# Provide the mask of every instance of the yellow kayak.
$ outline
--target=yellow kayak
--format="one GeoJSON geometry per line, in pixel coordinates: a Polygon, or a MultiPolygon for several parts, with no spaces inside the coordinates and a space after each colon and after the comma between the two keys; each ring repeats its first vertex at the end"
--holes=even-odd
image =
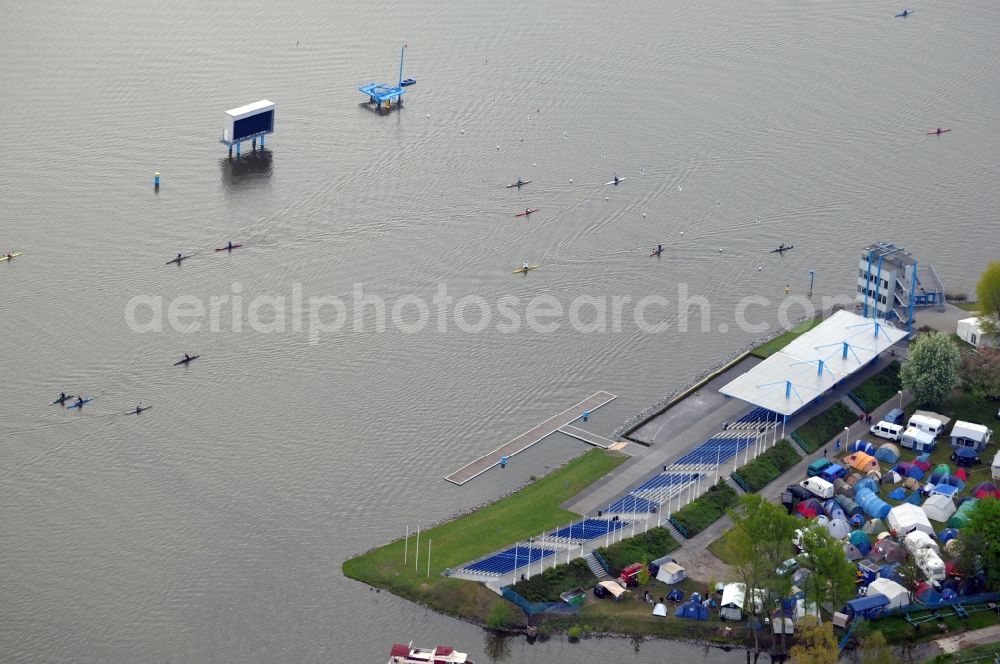
{"type": "Polygon", "coordinates": [[[1,258],[0,256],[0,261],[5,261],[11,258],[20,256],[24,253],[22,252],[12,252],[9,256],[5,254],[1,258]]]}
{"type": "Polygon", "coordinates": [[[523,268],[519,269],[513,271],[513,274],[525,273],[526,271],[533,270],[541,266],[537,265],[529,265],[527,269],[523,268]]]}

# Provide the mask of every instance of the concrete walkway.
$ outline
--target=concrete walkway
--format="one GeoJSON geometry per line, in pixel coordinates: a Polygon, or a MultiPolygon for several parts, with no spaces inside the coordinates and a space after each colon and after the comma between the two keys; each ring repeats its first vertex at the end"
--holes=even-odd
{"type": "Polygon", "coordinates": [[[935,307],[916,309],[914,313],[915,326],[927,326],[935,330],[951,334],[956,332],[958,321],[970,317],[975,317],[975,313],[964,310],[950,304],[946,304],[943,312],[935,307]]]}
{"type": "Polygon", "coordinates": [[[934,642],[941,650],[944,653],[950,654],[959,652],[964,649],[976,646],[1000,641],[1000,625],[995,625],[956,635],[935,640],[934,642]]]}

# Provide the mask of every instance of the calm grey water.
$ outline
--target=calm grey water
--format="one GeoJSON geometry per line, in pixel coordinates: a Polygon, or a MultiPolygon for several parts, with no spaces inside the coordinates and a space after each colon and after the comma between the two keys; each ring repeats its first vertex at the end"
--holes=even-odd
{"type": "Polygon", "coordinates": [[[344,558],[497,495],[582,451],[581,444],[557,437],[461,489],[441,480],[447,472],[601,388],[621,396],[591,421],[605,435],[632,414],[762,334],[732,325],[739,298],[758,293],[773,300],[750,317],[774,327],[785,283],[801,295],[814,268],[818,296],[852,293],[858,251],[871,240],[896,240],[935,266],[950,289],[970,290],[996,243],[999,88],[996,84],[1000,6],[990,0],[918,5],[912,18],[893,19],[896,5],[831,1],[573,3],[181,2],[7,3],[0,26],[0,87],[3,91],[0,248],[26,252],[12,264],[0,264],[3,392],[0,401],[0,649],[4,662],[379,662],[393,640],[453,644],[484,661],[636,661],[730,662],[740,656],[663,643],[634,647],[628,640],[491,645],[479,630],[345,580],[339,569],[344,558]],[[672,325],[667,334],[644,334],[628,319],[619,332],[582,334],[564,322],[554,333],[482,331],[373,332],[373,313],[312,343],[305,332],[175,330],[138,334],[126,325],[125,306],[134,296],[289,296],[351,296],[355,284],[391,303],[407,293],[429,298],[444,283],[452,296],[556,298],[663,295],[676,302],[678,283],[711,300],[711,332],[677,332],[677,308],[651,307],[648,318],[672,325]],[[223,110],[265,97],[277,103],[277,127],[264,160],[229,164],[219,143],[223,110]],[[407,73],[418,78],[402,112],[379,116],[360,106],[359,82],[393,79],[402,43],[409,43],[407,73]],[[82,414],[47,405],[59,389],[96,396],[82,414]],[[184,351],[204,356],[187,370],[169,366],[184,351]],[[229,239],[247,244],[229,257],[210,250],[229,239]],[[179,269],[162,265],[179,250],[196,254],[179,269]],[[139,418],[120,415],[139,401],[156,407],[139,418]],[[510,274],[524,259],[543,266],[526,277],[510,274]],[[780,242],[797,246],[783,258],[765,253],[780,242]],[[519,176],[535,182],[519,191],[502,187],[519,176]],[[512,215],[527,206],[542,208],[529,221],[512,215]],[[668,247],[660,260],[647,256],[658,241],[668,247]],[[159,195],[150,186],[154,170],[164,174],[159,195]],[[936,126],[955,128],[943,137],[924,136],[936,126]],[[615,171],[627,182],[604,187],[615,171]]]}

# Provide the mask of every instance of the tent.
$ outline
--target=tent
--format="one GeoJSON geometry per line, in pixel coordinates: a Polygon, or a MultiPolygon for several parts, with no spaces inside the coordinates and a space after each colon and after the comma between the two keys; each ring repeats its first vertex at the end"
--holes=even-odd
{"type": "Polygon", "coordinates": [[[904,500],[907,494],[905,490],[901,487],[897,487],[887,496],[893,500],[900,501],[904,500]]]}
{"type": "Polygon", "coordinates": [[[847,450],[848,453],[861,452],[870,455],[874,454],[875,448],[871,443],[865,440],[856,440],[848,445],[847,450]]]}
{"type": "Polygon", "coordinates": [[[826,526],[829,533],[833,538],[838,540],[846,538],[850,532],[850,528],[847,522],[843,519],[832,519],[826,526]]]}
{"type": "Polygon", "coordinates": [[[864,524],[865,520],[863,516],[859,514],[856,514],[850,517],[849,522],[852,528],[860,528],[864,524]]]}
{"type": "Polygon", "coordinates": [[[675,617],[704,621],[708,619],[708,610],[706,606],[698,601],[691,600],[679,605],[675,611],[675,617]]]}
{"type": "Polygon", "coordinates": [[[951,475],[950,468],[948,472],[941,472],[935,471],[931,473],[928,479],[929,483],[935,484],[947,483],[948,477],[949,479],[951,475]]]}
{"type": "Polygon", "coordinates": [[[656,616],[665,617],[667,616],[667,609],[665,605],[661,603],[657,603],[654,607],[652,611],[652,615],[656,616]]]}
{"type": "Polygon", "coordinates": [[[903,481],[903,486],[910,490],[920,490],[920,482],[916,479],[910,477],[906,477],[903,481]]]}
{"type": "Polygon", "coordinates": [[[916,457],[913,463],[915,465],[925,472],[930,470],[931,466],[930,461],[930,453],[925,453],[916,457]]]}
{"type": "Polygon", "coordinates": [[[935,521],[943,523],[947,521],[956,510],[955,505],[950,496],[938,494],[934,494],[924,502],[922,508],[929,519],[935,521]]]}
{"type": "Polygon", "coordinates": [[[808,602],[804,599],[796,599],[795,616],[795,621],[798,622],[807,616],[811,616],[815,619],[817,623],[821,622],[821,618],[820,611],[815,602],[808,602]]]}
{"type": "Polygon", "coordinates": [[[816,517],[822,511],[822,507],[816,499],[808,499],[801,502],[795,508],[797,512],[807,518],[811,519],[816,517]]]}
{"type": "Polygon", "coordinates": [[[883,561],[887,563],[894,563],[899,562],[905,558],[905,552],[898,543],[890,539],[881,539],[872,550],[870,556],[873,561],[883,561]]]}
{"type": "Polygon", "coordinates": [[[886,578],[878,578],[869,584],[866,596],[879,595],[885,596],[889,601],[887,609],[894,609],[909,604],[909,593],[905,587],[896,582],[886,578]]]}
{"type": "Polygon", "coordinates": [[[844,461],[849,465],[856,470],[866,473],[872,470],[879,470],[878,462],[875,457],[864,452],[856,452],[845,457],[844,461]]]}
{"type": "Polygon", "coordinates": [[[862,490],[867,490],[878,495],[879,486],[878,482],[872,478],[866,477],[854,484],[855,500],[859,502],[857,497],[862,490]]]}
{"type": "Polygon", "coordinates": [[[968,521],[975,509],[978,503],[977,499],[969,499],[962,502],[954,514],[948,519],[947,526],[953,528],[961,528],[967,525],[968,521]]]}
{"type": "Polygon", "coordinates": [[[865,489],[856,492],[855,500],[869,517],[884,519],[892,507],[873,492],[865,489]]]}
{"type": "Polygon", "coordinates": [[[620,598],[627,591],[616,581],[604,580],[606,581],[601,581],[597,584],[607,591],[616,599],[620,598]]]}
{"type": "Polygon", "coordinates": [[[934,540],[932,536],[922,531],[915,530],[907,534],[904,540],[904,546],[911,555],[915,555],[921,550],[925,548],[934,550],[936,552],[940,551],[938,544],[934,540]]]}
{"type": "Polygon", "coordinates": [[[891,509],[888,514],[886,521],[890,528],[901,538],[914,530],[921,530],[929,535],[933,535],[934,531],[926,515],[922,509],[916,506],[905,503],[891,509]]]}
{"type": "Polygon", "coordinates": [[[842,496],[836,496],[835,499],[846,515],[851,516],[858,514],[862,514],[863,510],[861,508],[853,499],[842,496]]]}
{"type": "Polygon", "coordinates": [[[876,459],[883,462],[893,464],[897,462],[900,456],[900,452],[897,446],[892,443],[886,443],[879,446],[879,447],[875,454],[876,459]]]}
{"type": "Polygon", "coordinates": [[[843,479],[839,478],[833,481],[834,487],[835,495],[842,495],[848,497],[853,497],[853,488],[843,479]]]}
{"type": "Polygon", "coordinates": [[[851,543],[860,548],[860,543],[869,544],[869,538],[868,534],[861,530],[855,530],[850,532],[848,536],[851,543]]]}
{"type": "Polygon", "coordinates": [[[724,586],[720,603],[720,619],[741,620],[745,597],[745,585],[741,583],[729,583],[724,586]]]}
{"type": "Polygon", "coordinates": [[[981,499],[991,497],[995,497],[1000,498],[1000,491],[998,491],[996,484],[989,482],[982,482],[974,487],[972,490],[973,495],[978,499],[981,499]]]}
{"type": "Polygon", "coordinates": [[[821,513],[816,516],[815,521],[816,524],[824,526],[829,523],[830,520],[831,519],[824,514],[821,513]]]}
{"type": "Polygon", "coordinates": [[[669,585],[679,583],[686,578],[686,569],[674,562],[669,562],[660,566],[655,579],[669,585]]]}
{"type": "Polygon", "coordinates": [[[992,479],[1000,479],[1000,451],[998,451],[992,462],[991,467],[991,475],[992,479]]]}
{"type": "Polygon", "coordinates": [[[881,480],[882,474],[881,470],[869,470],[866,474],[866,479],[873,480],[876,484],[880,484],[881,480]]]}
{"type": "Polygon", "coordinates": [[[949,484],[937,484],[932,490],[932,495],[939,495],[948,497],[949,499],[960,491],[958,488],[949,484]]]}
{"type": "Polygon", "coordinates": [[[980,457],[974,449],[967,447],[960,447],[955,450],[951,456],[951,459],[959,466],[969,467],[973,465],[981,463],[980,457]]]}
{"type": "Polygon", "coordinates": [[[823,508],[825,513],[832,519],[836,519],[838,518],[846,520],[846,516],[843,510],[835,500],[831,498],[823,502],[823,508]]]}
{"type": "Polygon", "coordinates": [[[893,470],[888,472],[883,475],[881,482],[883,484],[897,484],[903,480],[902,476],[897,472],[893,470]]]}
{"type": "Polygon", "coordinates": [[[944,545],[944,551],[949,555],[953,557],[959,553],[958,546],[959,548],[959,542],[957,538],[953,538],[948,540],[944,545]]]}
{"type": "Polygon", "coordinates": [[[847,559],[852,562],[864,558],[864,556],[858,548],[849,542],[844,542],[843,547],[844,553],[847,559]]]}
{"type": "Polygon", "coordinates": [[[898,462],[894,468],[896,472],[905,477],[912,478],[918,480],[922,480],[926,472],[914,463],[904,462],[898,462]]]}
{"type": "Polygon", "coordinates": [[[867,534],[874,535],[886,529],[884,522],[880,519],[876,518],[869,521],[863,526],[863,531],[867,534]]]}
{"type": "Polygon", "coordinates": [[[856,472],[851,474],[845,478],[846,483],[853,488],[856,483],[863,478],[862,474],[856,472]]]}
{"type": "Polygon", "coordinates": [[[863,618],[867,619],[876,618],[880,616],[885,608],[889,605],[889,599],[885,596],[877,594],[854,599],[847,602],[847,614],[853,618],[863,618]]]}
{"type": "Polygon", "coordinates": [[[910,495],[905,501],[908,504],[913,505],[919,507],[922,503],[921,491],[913,491],[910,495]]]}
{"type": "Polygon", "coordinates": [[[956,528],[946,528],[937,535],[938,539],[942,544],[946,545],[950,541],[954,539],[958,536],[959,532],[956,528]]]}
{"type": "Polygon", "coordinates": [[[943,463],[934,467],[934,468],[931,472],[932,475],[939,474],[945,476],[951,475],[952,471],[949,465],[943,463]]]}
{"type": "Polygon", "coordinates": [[[964,482],[968,480],[968,476],[967,471],[963,468],[959,468],[956,472],[954,476],[964,482]]]}

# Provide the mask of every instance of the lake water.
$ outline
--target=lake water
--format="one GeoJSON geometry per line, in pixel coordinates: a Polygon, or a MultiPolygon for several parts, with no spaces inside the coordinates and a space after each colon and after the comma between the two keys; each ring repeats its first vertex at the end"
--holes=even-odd
{"type": "Polygon", "coordinates": [[[844,2],[637,2],[623,8],[605,3],[117,2],[8,5],[0,22],[4,124],[0,177],[0,249],[25,251],[12,264],[0,264],[4,388],[0,400],[0,647],[7,662],[380,662],[393,641],[454,644],[478,661],[638,661],[731,662],[742,656],[671,644],[606,640],[491,643],[482,631],[349,581],[339,571],[344,558],[499,495],[584,450],[582,444],[557,436],[460,489],[442,481],[446,473],[600,389],[620,396],[591,419],[591,430],[606,435],[635,413],[767,332],[735,324],[743,297],[765,296],[746,317],[775,330],[785,284],[800,298],[816,271],[815,298],[852,294],[860,249],[874,240],[896,241],[936,268],[949,290],[969,290],[994,252],[997,208],[999,5],[987,0],[923,6],[907,19],[892,18],[898,7],[844,2]],[[278,105],[265,156],[229,162],[219,141],[224,110],[266,97],[278,105]],[[358,84],[395,78],[403,43],[408,43],[406,73],[417,78],[401,112],[378,115],[363,106],[358,84]],[[181,296],[205,306],[224,296],[218,330],[167,325],[166,307],[181,296]],[[320,332],[292,301],[294,294],[343,300],[348,323],[320,332]],[[530,300],[544,296],[565,310],[553,332],[504,325],[503,301],[525,322],[530,300]],[[136,298],[163,298],[162,330],[138,333],[125,314],[136,298]],[[567,310],[580,303],[578,326],[600,323],[595,308],[626,297],[622,326],[579,332],[567,310]],[[682,292],[707,298],[712,310],[703,332],[697,308],[686,332],[676,304],[682,292]],[[258,305],[268,333],[227,309],[234,298],[285,297],[258,305]],[[459,306],[419,327],[422,309],[443,287],[459,306]],[[47,404],[61,389],[96,397],[81,414],[47,404]],[[641,315],[667,332],[648,333],[635,322],[636,302],[659,294],[641,315]],[[139,418],[121,415],[139,401],[156,407],[139,418]],[[187,369],[170,366],[185,352],[203,356],[187,369]],[[163,264],[178,251],[194,254],[180,268],[163,264]],[[246,244],[231,255],[211,251],[229,240],[246,244]],[[542,266],[526,276],[511,274],[524,260],[542,266]],[[381,297],[389,323],[379,332],[377,302],[381,297]],[[503,187],[520,176],[534,181],[520,190],[503,187]],[[766,253],[781,242],[796,248],[783,256],[766,253]],[[541,208],[527,220],[513,215],[529,206],[541,208]],[[150,186],[154,170],[163,173],[159,194],[150,186]]]}

